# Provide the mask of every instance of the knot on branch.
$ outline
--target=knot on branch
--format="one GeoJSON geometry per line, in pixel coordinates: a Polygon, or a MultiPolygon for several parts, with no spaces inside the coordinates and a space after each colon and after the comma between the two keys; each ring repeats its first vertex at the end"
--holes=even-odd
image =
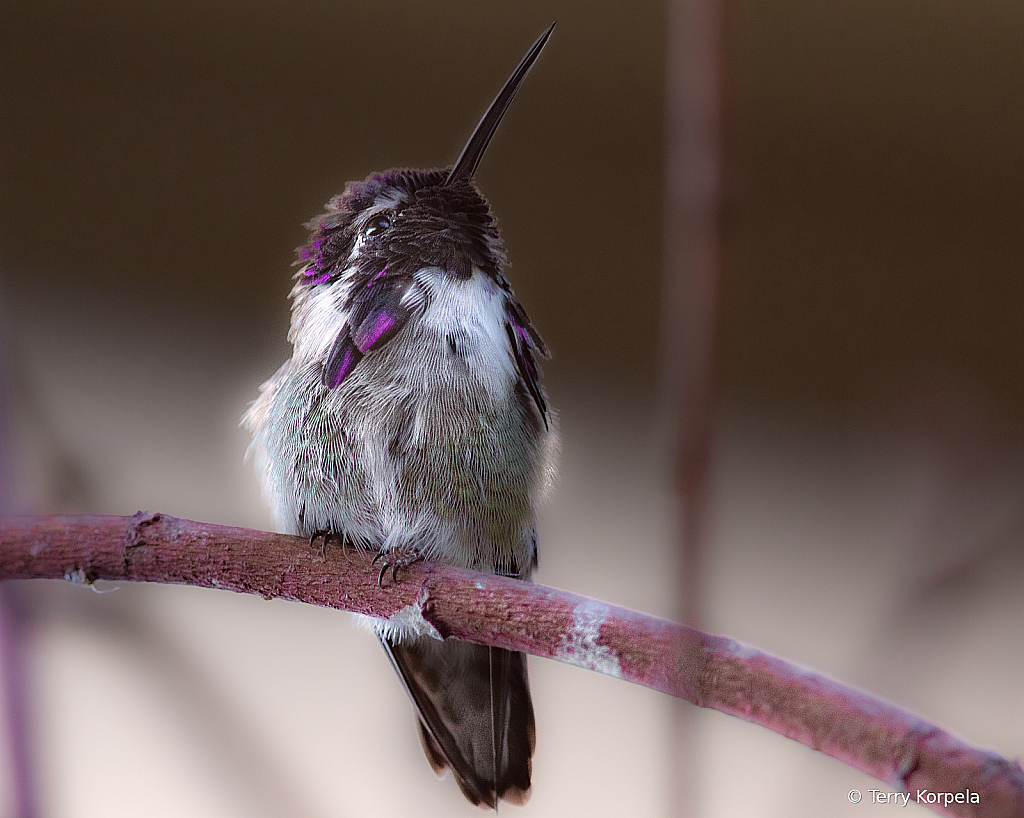
{"type": "Polygon", "coordinates": [[[152,526],[159,524],[165,516],[160,513],[151,514],[140,509],[130,518],[131,522],[126,533],[125,544],[126,551],[149,544],[146,540],[146,530],[152,526]]]}

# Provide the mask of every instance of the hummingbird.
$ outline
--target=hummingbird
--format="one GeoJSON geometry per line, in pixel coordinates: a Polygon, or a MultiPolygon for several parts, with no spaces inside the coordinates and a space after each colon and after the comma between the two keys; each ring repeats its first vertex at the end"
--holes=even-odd
{"type": "MultiPolygon", "coordinates": [[[[298,252],[289,337],[293,355],[264,385],[243,418],[266,495],[281,531],[372,550],[383,564],[376,581],[399,581],[399,571],[422,559],[528,580],[537,566],[537,506],[553,480],[558,435],[537,364],[549,351],[506,279],[507,258],[493,212],[472,178],[506,110],[552,33],[554,23],[534,43],[487,110],[453,165],[440,169],[391,169],[348,184],[311,223],[309,240],[298,252]]],[[[496,809],[499,799],[522,805],[530,795],[535,722],[524,653],[416,634],[383,620],[368,618],[416,709],[420,741],[431,767],[440,776],[450,769],[464,796],[475,805],[496,809]]]]}

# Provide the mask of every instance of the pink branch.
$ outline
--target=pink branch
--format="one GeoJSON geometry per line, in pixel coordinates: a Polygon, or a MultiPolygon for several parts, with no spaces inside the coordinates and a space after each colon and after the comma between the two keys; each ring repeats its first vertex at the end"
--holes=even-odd
{"type": "Polygon", "coordinates": [[[556,589],[436,564],[418,564],[400,575],[400,581],[379,586],[368,554],[331,547],[323,553],[301,538],[246,529],[207,524],[140,512],[132,517],[98,516],[47,516],[0,520],[0,579],[61,578],[79,582],[103,580],[189,584],[299,601],[386,618],[394,617],[423,631],[519,650],[609,674],[759,724],[842,761],[916,798],[919,792],[965,794],[966,803],[921,802],[940,814],[1007,818],[1024,816],[1024,771],[1019,764],[969,746],[944,731],[865,694],[734,641],[556,589]]]}

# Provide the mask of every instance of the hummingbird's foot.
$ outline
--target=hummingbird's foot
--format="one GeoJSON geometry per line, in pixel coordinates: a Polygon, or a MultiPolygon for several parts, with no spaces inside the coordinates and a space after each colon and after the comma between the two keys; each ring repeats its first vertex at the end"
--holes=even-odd
{"type": "Polygon", "coordinates": [[[383,587],[383,579],[391,568],[392,583],[397,584],[398,571],[424,560],[423,555],[418,553],[411,547],[401,547],[397,548],[382,548],[373,559],[371,565],[383,560],[382,566],[378,576],[378,586],[383,587]]]}
{"type": "Polygon", "coordinates": [[[328,529],[313,532],[309,538],[310,546],[315,548],[317,539],[321,539],[320,554],[324,559],[327,546],[333,540],[336,544],[341,546],[344,554],[346,551],[346,539],[341,533],[328,529]]]}

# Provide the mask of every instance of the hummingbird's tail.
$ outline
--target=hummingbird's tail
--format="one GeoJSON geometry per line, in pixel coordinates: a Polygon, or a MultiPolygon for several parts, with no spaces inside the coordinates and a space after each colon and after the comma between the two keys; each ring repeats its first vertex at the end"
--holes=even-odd
{"type": "Polygon", "coordinates": [[[521,806],[529,799],[531,783],[531,759],[535,744],[535,723],[524,654],[453,639],[442,642],[428,637],[404,639],[397,643],[378,633],[382,643],[418,711],[421,742],[428,760],[437,775],[451,768],[461,791],[475,805],[495,808],[499,798],[521,806]]]}

